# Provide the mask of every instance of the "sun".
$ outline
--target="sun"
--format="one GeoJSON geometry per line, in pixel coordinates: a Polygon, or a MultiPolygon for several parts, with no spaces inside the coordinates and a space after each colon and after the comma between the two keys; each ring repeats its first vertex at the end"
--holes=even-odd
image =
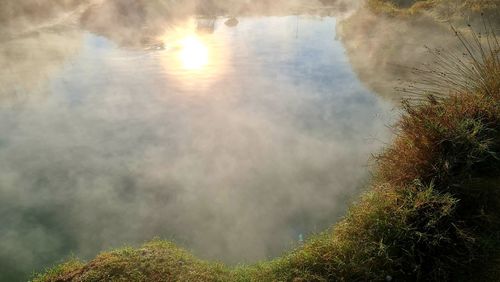
{"type": "Polygon", "coordinates": [[[206,66],[209,62],[209,54],[208,47],[204,43],[197,35],[192,35],[185,38],[180,41],[180,49],[179,58],[182,64],[183,68],[190,70],[200,70],[206,66]]]}

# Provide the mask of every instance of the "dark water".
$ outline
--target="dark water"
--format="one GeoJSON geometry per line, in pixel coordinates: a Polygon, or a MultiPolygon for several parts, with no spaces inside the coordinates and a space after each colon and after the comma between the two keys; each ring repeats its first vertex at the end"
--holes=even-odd
{"type": "Polygon", "coordinates": [[[251,262],[279,255],[298,242],[299,237],[320,231],[336,222],[368,179],[369,159],[391,138],[386,125],[390,123],[393,105],[366,89],[351,68],[343,43],[336,38],[338,17],[313,15],[243,16],[225,24],[229,17],[205,18],[187,17],[165,26],[150,39],[137,44],[126,44],[127,33],[113,34],[91,30],[74,23],[70,14],[70,22],[8,37],[0,43],[0,165],[0,281],[23,280],[33,271],[51,265],[72,254],[85,258],[94,257],[99,251],[126,245],[135,245],[157,236],[175,241],[201,257],[233,263],[251,262]]]}

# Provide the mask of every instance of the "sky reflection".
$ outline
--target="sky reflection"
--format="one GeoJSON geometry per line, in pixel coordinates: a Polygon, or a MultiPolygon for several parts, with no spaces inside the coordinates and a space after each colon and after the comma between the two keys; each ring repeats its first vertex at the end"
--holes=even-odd
{"type": "Polygon", "coordinates": [[[44,85],[35,89],[25,87],[24,93],[32,97],[44,92],[43,99],[19,101],[15,106],[4,104],[0,111],[0,200],[2,228],[9,231],[0,234],[0,264],[23,274],[48,265],[71,253],[87,258],[102,250],[126,244],[137,244],[157,236],[173,240],[205,258],[213,258],[233,263],[254,261],[279,254],[297,242],[299,236],[322,230],[342,216],[352,196],[356,195],[368,177],[368,160],[390,136],[386,126],[391,119],[389,113],[392,106],[364,88],[352,70],[341,42],[335,40],[335,17],[289,16],[285,17],[240,17],[238,26],[230,27],[224,24],[225,19],[216,20],[212,33],[199,33],[195,18],[165,30],[150,48],[124,48],[107,38],[83,31],[79,32],[77,48],[61,60],[58,71],[36,78],[44,85]]]}

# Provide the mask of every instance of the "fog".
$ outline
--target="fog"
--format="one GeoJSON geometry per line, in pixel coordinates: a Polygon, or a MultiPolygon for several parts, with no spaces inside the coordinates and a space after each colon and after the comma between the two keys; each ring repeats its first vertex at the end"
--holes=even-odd
{"type": "Polygon", "coordinates": [[[398,66],[422,63],[426,55],[424,43],[448,48],[455,42],[446,25],[421,18],[414,24],[388,18],[379,20],[362,8],[361,1],[141,1],[137,0],[65,1],[56,2],[38,1],[7,1],[0,14],[0,61],[0,150],[0,281],[26,280],[30,273],[57,263],[73,254],[84,259],[92,258],[101,251],[127,245],[136,246],[155,237],[171,240],[202,258],[219,260],[232,264],[252,262],[277,256],[299,244],[300,237],[325,230],[339,219],[370,179],[370,158],[392,139],[388,127],[397,117],[394,86],[408,75],[398,66]],[[200,32],[200,23],[207,20],[212,25],[200,32]],[[237,25],[224,24],[230,18],[237,18],[237,25]],[[182,47],[187,37],[191,45],[182,47]]]}
{"type": "Polygon", "coordinates": [[[467,36],[473,30],[480,36],[485,33],[486,29],[491,29],[496,32],[500,31],[500,10],[487,10],[483,13],[460,10],[465,6],[458,0],[440,2],[433,12],[408,17],[392,17],[374,14],[365,7],[361,7],[337,25],[337,35],[343,43],[352,66],[362,82],[371,90],[389,100],[397,101],[408,96],[401,89],[407,87],[410,82],[420,79],[415,69],[423,69],[432,68],[435,59],[429,50],[437,49],[452,53],[461,54],[464,50],[463,46],[457,38],[452,27],[467,36]]]}
{"type": "Polygon", "coordinates": [[[225,16],[229,17],[252,16],[285,16],[297,14],[304,14],[342,17],[353,12],[361,5],[361,1],[337,0],[308,1],[304,0],[280,0],[276,1],[260,0],[213,0],[205,1],[195,0],[177,1],[173,0],[159,1],[137,0],[106,0],[97,5],[91,6],[84,14],[81,20],[82,24],[86,29],[111,39],[122,46],[131,47],[137,47],[155,43],[157,36],[163,32],[166,26],[182,23],[186,17],[194,15],[208,17],[225,16]]]}

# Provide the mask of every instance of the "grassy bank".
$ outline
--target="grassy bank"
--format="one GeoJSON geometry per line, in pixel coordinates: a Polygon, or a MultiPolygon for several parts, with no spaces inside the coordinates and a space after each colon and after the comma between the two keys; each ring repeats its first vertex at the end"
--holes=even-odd
{"type": "Polygon", "coordinates": [[[500,9],[500,3],[496,0],[368,0],[368,5],[370,9],[376,12],[393,16],[409,16],[421,14],[426,12],[430,12],[436,17],[443,20],[452,20],[456,18],[473,17],[482,13],[493,14],[498,14],[498,10],[500,9]]]}
{"type": "Polygon", "coordinates": [[[402,118],[395,126],[394,143],[378,156],[372,186],[352,207],[344,219],[329,230],[310,239],[297,249],[277,259],[252,265],[231,268],[218,263],[199,260],[171,243],[157,240],[138,248],[130,248],[104,253],[87,263],[71,260],[35,277],[34,281],[344,281],[412,281],[497,280],[497,253],[500,248],[499,226],[500,148],[500,46],[496,37],[489,36],[485,42],[474,39],[464,41],[465,55],[458,57],[437,51],[433,54],[440,58],[434,69],[422,70],[422,82],[409,90],[421,99],[404,102],[402,118]]]}

